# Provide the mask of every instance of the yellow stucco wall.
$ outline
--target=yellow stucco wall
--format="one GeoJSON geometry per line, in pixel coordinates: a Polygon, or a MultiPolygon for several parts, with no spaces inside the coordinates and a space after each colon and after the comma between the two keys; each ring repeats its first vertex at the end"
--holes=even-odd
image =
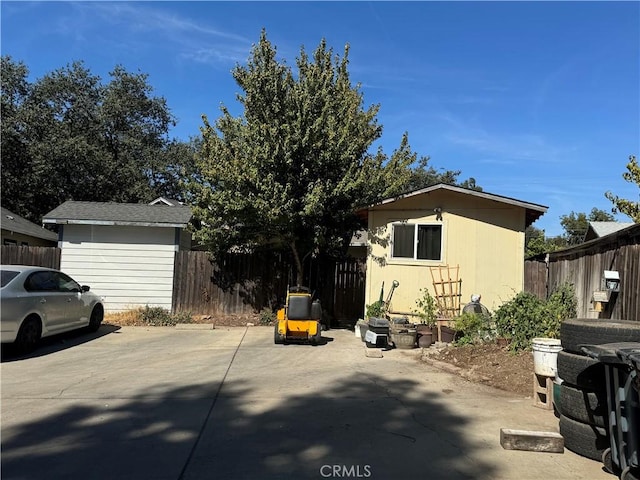
{"type": "Polygon", "coordinates": [[[441,265],[459,266],[459,276],[462,280],[461,289],[461,307],[469,301],[472,294],[477,293],[482,294],[482,303],[492,311],[523,289],[524,265],[523,257],[524,248],[525,208],[450,191],[439,190],[378,206],[369,210],[369,229],[370,249],[367,261],[366,300],[367,305],[378,299],[383,281],[385,300],[390,290],[393,280],[398,280],[400,285],[394,292],[391,304],[391,312],[410,313],[415,309],[415,301],[420,295],[420,289],[427,287],[433,296],[435,292],[429,267],[441,265]],[[392,224],[397,222],[442,224],[443,246],[442,261],[391,259],[391,240],[392,224]],[[434,211],[436,207],[443,209],[439,219],[434,211]]]}

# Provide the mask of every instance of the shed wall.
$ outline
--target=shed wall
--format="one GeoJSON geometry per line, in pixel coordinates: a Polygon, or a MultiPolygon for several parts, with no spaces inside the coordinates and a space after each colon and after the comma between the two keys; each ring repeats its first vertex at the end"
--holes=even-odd
{"type": "Polygon", "coordinates": [[[384,281],[386,299],[393,280],[398,280],[400,285],[393,295],[391,311],[409,313],[413,310],[421,288],[428,288],[431,294],[435,295],[431,273],[429,267],[442,265],[459,266],[459,277],[461,281],[461,305],[466,304],[474,293],[482,294],[482,303],[492,311],[523,289],[524,268],[523,263],[525,216],[525,209],[489,200],[472,198],[451,192],[434,192],[427,195],[407,198],[369,211],[369,237],[372,246],[367,266],[366,305],[379,298],[381,286],[384,281]],[[443,225],[443,253],[441,261],[391,259],[391,224],[400,221],[411,223],[434,223],[443,225]],[[437,207],[442,209],[441,216],[433,210],[437,207]]]}
{"type": "Polygon", "coordinates": [[[119,311],[144,305],[155,306],[171,309],[172,303],[174,257],[176,249],[176,232],[174,228],[83,225],[64,225],[61,246],[61,269],[70,275],[80,283],[89,285],[95,293],[105,297],[105,310],[110,311],[119,311]]]}

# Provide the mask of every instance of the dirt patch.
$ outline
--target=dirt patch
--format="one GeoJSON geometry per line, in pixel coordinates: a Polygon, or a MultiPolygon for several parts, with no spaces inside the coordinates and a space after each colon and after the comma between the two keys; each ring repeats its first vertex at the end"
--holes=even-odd
{"type": "MultiPolygon", "coordinates": [[[[249,323],[256,325],[261,325],[260,314],[237,314],[235,315],[195,315],[189,318],[179,319],[173,319],[177,323],[212,324],[214,327],[219,326],[245,326],[249,323]]],[[[125,311],[125,312],[105,314],[104,323],[116,326],[157,326],[157,324],[144,321],[136,311],[125,311]]],[[[171,323],[167,323],[166,326],[171,326],[171,323]]]]}
{"type": "Polygon", "coordinates": [[[527,351],[512,353],[507,348],[492,344],[483,344],[479,345],[472,345],[454,346],[450,345],[440,349],[433,347],[424,350],[423,361],[429,363],[432,359],[436,365],[440,362],[456,367],[451,370],[471,381],[488,385],[525,396],[532,396],[533,382],[532,378],[534,370],[532,353],[527,351]]]}

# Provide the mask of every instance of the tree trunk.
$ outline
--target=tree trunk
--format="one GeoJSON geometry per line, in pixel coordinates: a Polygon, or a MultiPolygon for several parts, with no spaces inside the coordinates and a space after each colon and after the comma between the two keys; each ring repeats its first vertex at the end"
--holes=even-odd
{"type": "Polygon", "coordinates": [[[290,244],[291,249],[293,253],[295,263],[297,272],[296,273],[296,286],[302,286],[303,280],[303,266],[294,240],[290,244]]]}

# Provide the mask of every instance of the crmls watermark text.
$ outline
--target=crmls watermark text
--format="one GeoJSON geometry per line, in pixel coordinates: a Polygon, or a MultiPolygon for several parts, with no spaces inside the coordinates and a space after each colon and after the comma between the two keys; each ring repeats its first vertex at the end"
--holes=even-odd
{"type": "Polygon", "coordinates": [[[321,476],[325,478],[370,478],[372,474],[370,465],[353,465],[349,466],[343,465],[323,465],[320,469],[321,476]]]}

